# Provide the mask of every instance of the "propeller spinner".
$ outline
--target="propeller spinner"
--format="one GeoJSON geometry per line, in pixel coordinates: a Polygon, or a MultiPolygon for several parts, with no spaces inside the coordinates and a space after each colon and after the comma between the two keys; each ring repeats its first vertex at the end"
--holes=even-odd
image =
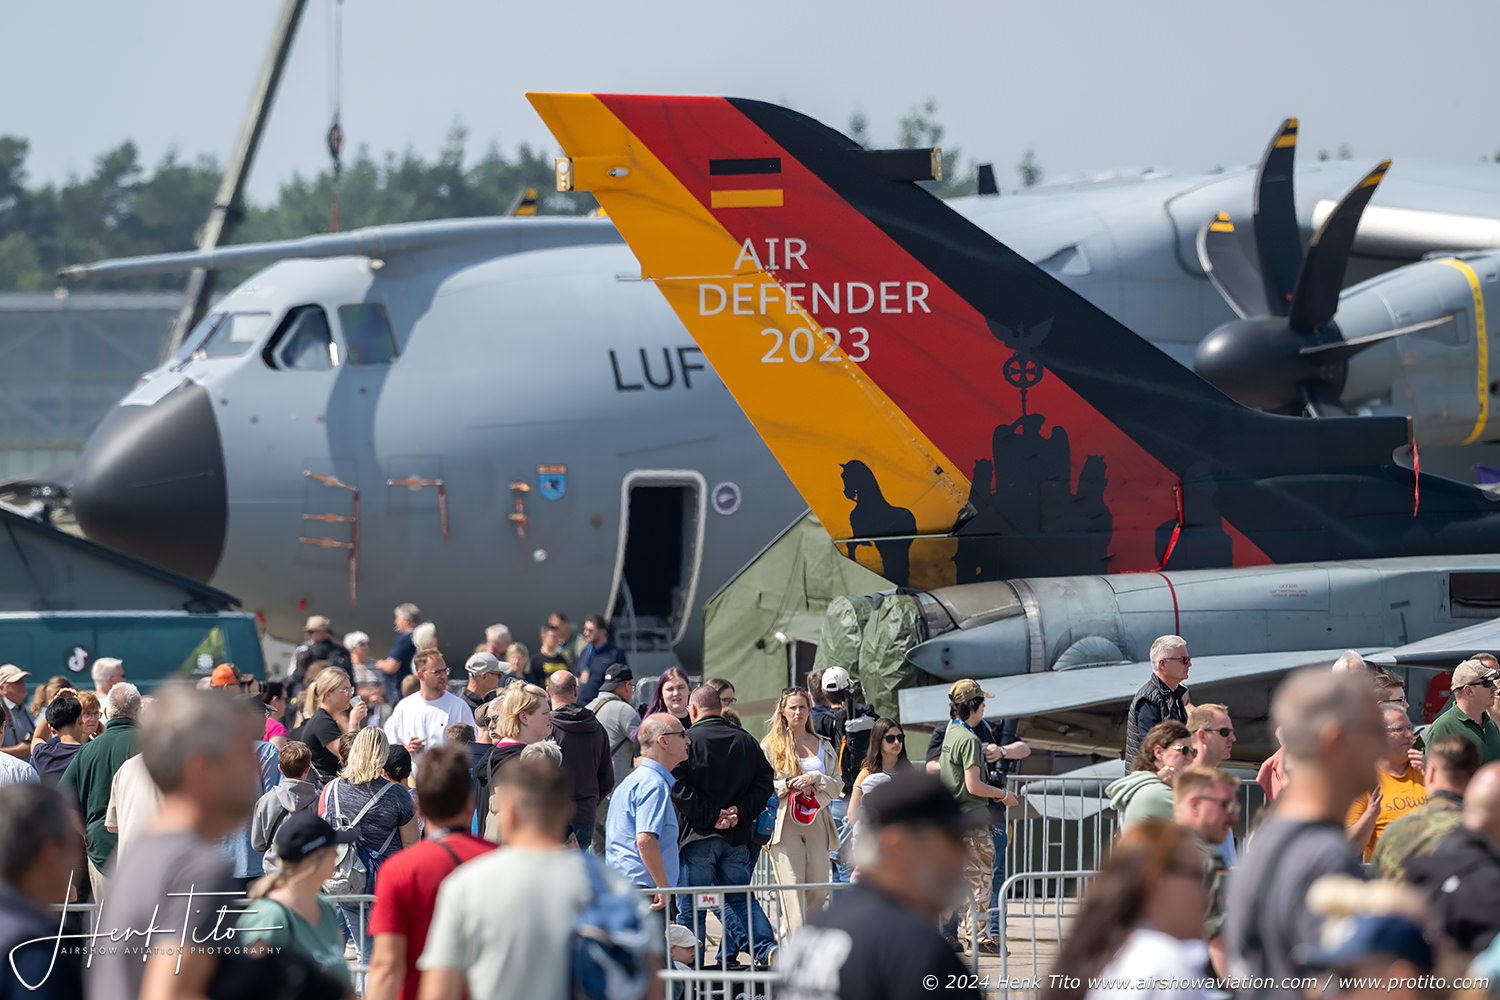
{"type": "Polygon", "coordinates": [[[1345,342],[1334,319],[1359,220],[1391,162],[1383,161],[1347,193],[1314,234],[1304,259],[1296,217],[1292,180],[1298,119],[1287,119],[1269,145],[1258,168],[1254,204],[1255,243],[1260,265],[1258,277],[1241,249],[1231,219],[1222,213],[1206,223],[1197,236],[1200,263],[1220,294],[1239,317],[1215,329],[1200,342],[1193,361],[1196,372],[1240,403],[1275,412],[1304,412],[1315,417],[1348,413],[1338,400],[1347,374],[1347,360],[1362,349],[1408,330],[1391,330],[1345,342]]]}

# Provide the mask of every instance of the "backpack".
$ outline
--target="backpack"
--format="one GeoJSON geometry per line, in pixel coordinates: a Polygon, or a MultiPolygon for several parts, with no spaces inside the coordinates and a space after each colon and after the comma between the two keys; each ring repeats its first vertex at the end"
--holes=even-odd
{"type": "Polygon", "coordinates": [[[834,710],[841,717],[840,736],[838,744],[839,771],[843,782],[846,796],[852,791],[853,783],[867,754],[874,724],[878,718],[872,706],[865,704],[855,705],[854,714],[845,717],[842,711],[834,710]]]}
{"type": "MultiPolygon", "coordinates": [[[[334,872],[323,884],[323,892],[328,895],[363,895],[371,881],[375,869],[397,832],[394,828],[380,849],[372,854],[357,844],[343,844],[337,846],[337,860],[334,872]]],[[[372,795],[350,823],[343,821],[338,799],[339,782],[335,781],[329,793],[329,804],[332,815],[332,825],[338,830],[354,829],[369,811],[394,784],[389,781],[372,795]]]]}
{"type": "Polygon", "coordinates": [[[638,1000],[646,994],[651,974],[648,962],[649,928],[640,911],[638,894],[632,890],[616,891],[606,879],[602,860],[592,855],[580,854],[588,878],[591,897],[574,922],[570,943],[570,997],[574,1000],[638,1000]]]}

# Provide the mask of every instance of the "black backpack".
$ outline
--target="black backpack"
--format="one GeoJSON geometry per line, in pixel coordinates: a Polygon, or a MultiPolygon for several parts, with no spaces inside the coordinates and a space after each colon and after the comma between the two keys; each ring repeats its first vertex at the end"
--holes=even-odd
{"type": "Polygon", "coordinates": [[[819,721],[823,723],[823,734],[837,747],[839,769],[846,797],[852,790],[854,780],[858,774],[869,747],[873,727],[878,715],[870,704],[856,704],[850,716],[844,708],[832,708],[819,721]]]}

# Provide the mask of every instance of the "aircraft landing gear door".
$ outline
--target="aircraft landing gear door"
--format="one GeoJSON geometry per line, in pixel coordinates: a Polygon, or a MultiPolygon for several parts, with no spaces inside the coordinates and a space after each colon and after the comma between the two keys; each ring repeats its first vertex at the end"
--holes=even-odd
{"type": "Polygon", "coordinates": [[[692,612],[701,564],[707,492],[704,476],[692,470],[634,470],[622,482],[622,510],[619,544],[609,604],[613,641],[629,652],[669,651],[682,637],[692,612]]]}

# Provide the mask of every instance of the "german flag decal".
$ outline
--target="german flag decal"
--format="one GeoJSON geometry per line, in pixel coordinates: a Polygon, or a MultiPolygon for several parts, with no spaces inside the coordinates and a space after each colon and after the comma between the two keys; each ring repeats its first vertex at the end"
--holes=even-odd
{"type": "Polygon", "coordinates": [[[760,157],[753,158],[711,159],[709,165],[711,208],[722,208],[782,207],[781,157],[760,157]]]}

